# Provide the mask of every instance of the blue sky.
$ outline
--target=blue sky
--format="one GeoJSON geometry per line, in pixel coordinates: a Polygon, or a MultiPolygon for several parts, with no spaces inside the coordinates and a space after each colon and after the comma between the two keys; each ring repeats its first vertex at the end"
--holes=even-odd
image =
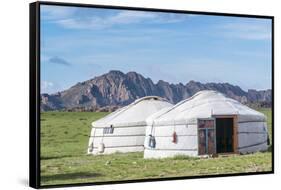
{"type": "Polygon", "coordinates": [[[123,72],[135,71],[152,79],[155,83],[160,79],[172,83],[181,83],[185,84],[191,80],[202,82],[226,82],[240,86],[243,90],[254,89],[267,89],[271,87],[271,20],[264,19],[180,14],[117,10],[41,5],[41,93],[52,93],[66,89],[79,82],[84,81],[112,70],[119,70],[123,72]]]}

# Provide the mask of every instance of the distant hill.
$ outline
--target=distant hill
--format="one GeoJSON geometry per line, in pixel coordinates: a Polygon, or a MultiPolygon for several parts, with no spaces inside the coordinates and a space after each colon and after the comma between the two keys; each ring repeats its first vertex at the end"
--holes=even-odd
{"type": "Polygon", "coordinates": [[[176,103],[193,95],[200,90],[216,90],[244,104],[248,104],[265,107],[271,107],[272,91],[268,90],[257,91],[252,89],[247,92],[243,91],[239,86],[232,85],[228,83],[206,83],[204,84],[199,82],[191,81],[186,84],[178,83],[180,84],[171,84],[165,81],[161,80],[154,84],[150,78],[146,78],[135,72],[129,72],[125,74],[120,71],[110,71],[110,72],[86,81],[80,82],[68,89],[54,94],[41,94],[41,111],[58,110],[81,111],[112,111],[119,107],[129,104],[138,98],[151,95],[155,95],[163,97],[173,103],[176,103]]]}

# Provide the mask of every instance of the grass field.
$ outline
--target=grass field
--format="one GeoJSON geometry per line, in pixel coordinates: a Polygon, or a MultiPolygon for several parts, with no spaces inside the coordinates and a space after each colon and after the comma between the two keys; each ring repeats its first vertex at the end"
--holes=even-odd
{"type": "MultiPolygon", "coordinates": [[[[151,159],[147,160],[143,159],[143,153],[128,153],[124,154],[118,153],[110,155],[100,155],[98,156],[86,155],[87,146],[91,127],[91,122],[106,115],[108,113],[72,112],[43,112],[41,115],[41,185],[66,184],[105,181],[126,180],[135,179],[154,178],[183,176],[206,175],[264,171],[270,171],[272,166],[271,161],[271,152],[259,153],[244,155],[234,155],[225,157],[221,156],[214,158],[207,159],[193,158],[182,156],[178,156],[174,158],[160,159],[151,159]]],[[[260,111],[266,114],[268,118],[268,127],[271,140],[271,109],[261,109],[260,111]]]]}

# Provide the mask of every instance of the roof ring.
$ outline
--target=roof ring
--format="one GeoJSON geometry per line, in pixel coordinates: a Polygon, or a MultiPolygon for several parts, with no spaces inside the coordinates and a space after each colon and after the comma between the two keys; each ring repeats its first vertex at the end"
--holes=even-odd
{"type": "Polygon", "coordinates": [[[157,100],[168,101],[166,99],[158,96],[146,96],[141,98],[140,98],[134,101],[134,104],[136,104],[142,101],[147,100],[157,100]]]}

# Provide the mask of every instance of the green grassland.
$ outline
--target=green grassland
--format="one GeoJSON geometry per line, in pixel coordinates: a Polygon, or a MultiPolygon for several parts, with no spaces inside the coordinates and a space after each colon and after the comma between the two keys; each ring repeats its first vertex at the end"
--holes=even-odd
{"type": "MultiPolygon", "coordinates": [[[[258,153],[245,155],[220,156],[216,158],[202,159],[204,158],[194,158],[183,156],[178,156],[173,158],[159,159],[143,159],[143,153],[118,153],[110,155],[102,155],[94,156],[86,154],[88,139],[91,128],[91,122],[104,116],[108,113],[99,112],[95,113],[87,112],[43,112],[41,115],[41,185],[67,184],[76,183],[96,182],[101,181],[113,181],[137,179],[185,176],[208,175],[263,171],[271,171],[272,164],[271,161],[271,152],[258,153]]],[[[271,109],[260,109],[260,111],[267,115],[270,138],[271,140],[271,109]]]]}

